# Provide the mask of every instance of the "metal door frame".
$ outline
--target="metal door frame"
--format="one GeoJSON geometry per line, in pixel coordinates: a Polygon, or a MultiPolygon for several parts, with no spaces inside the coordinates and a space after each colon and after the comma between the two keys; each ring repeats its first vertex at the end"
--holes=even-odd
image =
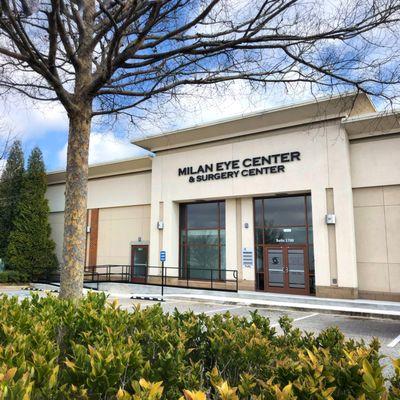
{"type": "Polygon", "coordinates": [[[309,275],[308,258],[307,245],[301,245],[274,244],[270,245],[264,245],[263,254],[264,263],[263,267],[264,271],[264,291],[268,292],[272,292],[288,294],[297,294],[308,295],[310,294],[309,283],[309,275]],[[303,250],[304,258],[304,272],[305,288],[289,288],[289,281],[288,256],[289,249],[299,249],[303,250]],[[271,249],[278,249],[282,250],[283,264],[283,287],[279,287],[269,286],[269,275],[268,250],[271,249]]]}

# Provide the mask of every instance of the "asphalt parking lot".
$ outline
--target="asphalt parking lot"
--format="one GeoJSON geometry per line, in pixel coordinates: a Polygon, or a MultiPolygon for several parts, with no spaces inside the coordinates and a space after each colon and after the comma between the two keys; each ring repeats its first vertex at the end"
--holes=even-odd
{"type": "MultiPolygon", "coordinates": [[[[200,301],[182,300],[177,300],[169,298],[167,301],[160,303],[164,311],[171,313],[176,309],[181,312],[192,311],[197,314],[203,313],[210,316],[217,314],[222,314],[228,312],[232,315],[244,317],[248,317],[251,311],[255,311],[257,309],[260,314],[270,319],[271,325],[277,329],[278,333],[281,332],[278,321],[281,316],[286,315],[290,317],[293,321],[294,326],[304,331],[317,333],[331,326],[337,326],[344,334],[347,338],[351,338],[357,340],[363,340],[367,343],[371,341],[374,337],[378,338],[381,344],[381,351],[383,355],[388,356],[382,363],[389,366],[387,373],[390,372],[390,357],[400,357],[400,320],[354,317],[350,316],[320,313],[309,311],[279,310],[264,308],[257,308],[249,306],[220,304],[200,301]]],[[[149,307],[158,303],[154,301],[142,300],[133,300],[126,297],[115,297],[110,297],[110,301],[117,299],[121,308],[131,310],[135,307],[149,307]]],[[[4,291],[0,291],[9,295],[15,295],[20,298],[29,297],[31,292],[24,290],[12,290],[4,291]]],[[[45,292],[37,292],[41,295],[46,295],[45,292]]]]}
{"type": "MultiPolygon", "coordinates": [[[[312,312],[258,308],[258,312],[262,315],[270,319],[272,325],[280,331],[278,320],[282,315],[288,315],[293,321],[293,325],[304,331],[317,333],[331,326],[337,326],[344,333],[346,337],[358,340],[363,339],[367,344],[375,337],[380,340],[382,353],[391,357],[400,357],[400,320],[378,319],[356,317],[312,312]]],[[[248,306],[217,304],[203,302],[187,301],[172,301],[172,299],[160,304],[165,312],[173,312],[175,308],[182,312],[190,310],[197,314],[204,313],[208,315],[221,314],[228,312],[233,315],[245,317],[249,316],[251,311],[255,311],[256,308],[248,306]]],[[[131,309],[135,306],[146,307],[156,304],[156,302],[125,299],[118,299],[119,303],[122,308],[131,309]]]]}

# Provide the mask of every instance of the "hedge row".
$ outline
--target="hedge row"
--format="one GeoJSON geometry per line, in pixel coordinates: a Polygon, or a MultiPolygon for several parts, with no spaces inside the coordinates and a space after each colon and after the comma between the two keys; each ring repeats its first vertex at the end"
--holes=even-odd
{"type": "Polygon", "coordinates": [[[29,278],[28,274],[22,273],[18,271],[12,270],[7,270],[3,271],[0,271],[0,283],[24,283],[29,282],[29,278]]]}
{"type": "Polygon", "coordinates": [[[50,297],[40,298],[36,295],[19,303],[17,298],[0,298],[0,399],[11,399],[169,399],[203,400],[266,399],[400,399],[400,360],[394,361],[395,371],[393,378],[384,378],[377,340],[369,344],[346,339],[338,329],[331,328],[317,335],[303,333],[292,327],[289,318],[281,318],[280,323],[284,333],[279,335],[267,319],[254,312],[250,319],[233,317],[228,314],[211,316],[182,313],[164,314],[160,306],[134,310],[131,314],[114,304],[108,305],[105,296],[91,294],[77,304],[50,297]]]}

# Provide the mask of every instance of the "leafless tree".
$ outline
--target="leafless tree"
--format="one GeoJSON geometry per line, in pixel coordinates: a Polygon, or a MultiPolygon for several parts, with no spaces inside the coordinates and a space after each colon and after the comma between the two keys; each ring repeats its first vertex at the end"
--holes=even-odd
{"type": "Polygon", "coordinates": [[[84,267],[89,141],[92,118],[101,116],[126,114],[134,116],[138,109],[146,109],[152,101],[174,97],[181,93],[181,88],[193,85],[218,85],[234,80],[248,80],[254,85],[267,87],[272,83],[288,84],[298,82],[312,83],[320,88],[351,89],[392,99],[399,80],[398,28],[400,0],[349,0],[343,1],[299,0],[19,0],[0,0],[0,87],[5,91],[19,92],[36,100],[61,102],[69,118],[64,238],[60,297],[75,298],[81,296],[84,267]]]}

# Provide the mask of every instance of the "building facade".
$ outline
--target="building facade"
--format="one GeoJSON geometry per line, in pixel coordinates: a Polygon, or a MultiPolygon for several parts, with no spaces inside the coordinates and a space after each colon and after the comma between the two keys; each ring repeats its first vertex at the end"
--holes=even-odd
{"type": "MultiPolygon", "coordinates": [[[[367,96],[351,95],[300,104],[138,140],[133,143],[152,152],[154,156],[90,167],[88,210],[87,265],[131,265],[133,279],[144,281],[160,263],[160,250],[167,252],[166,265],[171,268],[169,274],[177,279],[216,280],[222,283],[233,274],[237,275],[240,289],[343,298],[364,298],[400,300],[400,127],[396,114],[378,114],[367,96]]],[[[51,211],[51,222],[59,256],[61,252],[65,175],[62,171],[48,174],[48,195],[51,211]]]]}

